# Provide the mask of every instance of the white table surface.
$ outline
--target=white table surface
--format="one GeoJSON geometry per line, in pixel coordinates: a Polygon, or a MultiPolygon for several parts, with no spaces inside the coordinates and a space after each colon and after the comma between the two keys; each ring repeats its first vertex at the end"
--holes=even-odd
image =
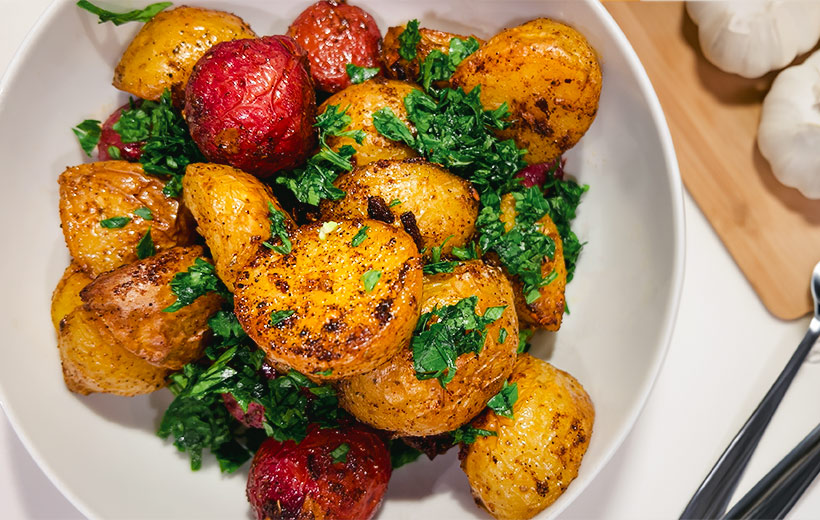
{"type": "MultiPolygon", "coordinates": [[[[691,197],[685,195],[686,227],[686,275],[678,320],[666,361],[647,405],[631,433],[605,469],[565,512],[561,518],[653,519],[677,517],[703,477],[775,379],[807,328],[808,318],[792,322],[779,321],[767,312],[691,197]]],[[[41,472],[11,428],[4,414],[0,418],[0,519],[83,518],[41,472]]],[[[820,421],[820,355],[816,346],[782,403],[741,481],[738,495],[748,489],[820,421]]],[[[0,72],[5,70],[16,50],[50,0],[0,0],[0,72]]],[[[820,519],[820,485],[816,481],[793,510],[789,518],[820,519]]]]}

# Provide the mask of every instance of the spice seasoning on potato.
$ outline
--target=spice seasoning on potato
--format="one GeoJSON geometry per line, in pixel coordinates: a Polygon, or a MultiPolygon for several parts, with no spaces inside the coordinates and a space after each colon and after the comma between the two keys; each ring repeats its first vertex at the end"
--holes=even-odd
{"type": "Polygon", "coordinates": [[[464,41],[472,37],[481,45],[485,41],[474,36],[466,36],[422,27],[418,28],[419,41],[416,45],[416,57],[411,60],[407,60],[402,57],[400,51],[401,43],[399,38],[406,29],[406,26],[395,26],[389,28],[385,36],[382,51],[382,61],[388,77],[399,80],[416,81],[420,74],[421,65],[425,59],[433,50],[437,50],[445,54],[449,53],[450,42],[454,37],[464,41]]]}
{"type": "Polygon", "coordinates": [[[486,109],[494,110],[506,102],[511,113],[512,127],[498,132],[499,137],[515,139],[517,145],[529,152],[524,159],[531,164],[551,161],[576,144],[592,123],[596,114],[602,83],[601,70],[594,50],[583,36],[573,28],[552,20],[540,18],[501,32],[491,38],[474,53],[461,62],[451,79],[451,85],[469,91],[480,84],[482,103],[486,109]]]}
{"type": "Polygon", "coordinates": [[[68,168],[59,176],[60,192],[59,206],[62,231],[73,260],[93,277],[131,262],[138,260],[137,244],[149,232],[157,251],[190,244],[195,239],[194,222],[192,216],[179,200],[165,196],[163,192],[164,182],[155,177],[145,174],[141,165],[122,161],[102,161],[68,168]],[[113,217],[127,218],[127,223],[119,228],[103,227],[102,222],[113,217]],[[146,207],[152,216],[151,221],[141,217],[136,212],[146,207]]]}
{"type": "Polygon", "coordinates": [[[367,218],[369,205],[373,197],[378,197],[387,203],[388,211],[392,212],[395,226],[402,226],[401,216],[408,212],[412,213],[421,237],[421,247],[425,249],[425,255],[429,257],[433,247],[440,246],[447,240],[441,254],[447,254],[455,247],[463,247],[473,238],[479,205],[478,195],[471,183],[449,172],[440,166],[417,158],[402,160],[380,160],[357,168],[338,177],[333,184],[347,194],[339,201],[323,201],[320,207],[322,218],[326,220],[358,218],[367,218]]]}
{"type": "Polygon", "coordinates": [[[292,251],[284,255],[275,253],[263,246],[258,246],[256,254],[239,274],[235,283],[235,313],[243,328],[265,353],[272,364],[281,364],[315,378],[335,380],[371,370],[393,358],[409,340],[418,318],[422,292],[421,258],[411,238],[401,230],[372,219],[307,224],[291,234],[292,251]],[[365,225],[367,238],[354,247],[351,243],[365,225]]]}
{"type": "Polygon", "coordinates": [[[457,266],[453,272],[425,276],[422,312],[454,304],[468,297],[477,296],[476,314],[482,314],[490,307],[506,306],[501,317],[486,328],[486,339],[479,354],[467,353],[456,358],[456,371],[451,381],[444,386],[436,379],[419,380],[414,367],[413,353],[406,342],[401,351],[388,362],[367,373],[342,380],[338,386],[340,405],[360,420],[377,428],[395,432],[403,436],[428,436],[454,430],[468,421],[482,410],[489,399],[499,391],[514,366],[518,339],[518,327],[510,284],[501,271],[480,261],[472,261],[457,266]],[[499,334],[502,328],[506,331],[506,335],[499,334]]]}
{"type": "Polygon", "coordinates": [[[158,100],[165,89],[170,89],[176,105],[180,105],[188,79],[195,64],[211,46],[219,42],[247,38],[256,38],[255,34],[242,19],[228,12],[185,6],[179,7],[159,13],[143,26],[128,46],[115,69],[113,84],[116,88],[130,93],[141,99],[158,100]]]}
{"type": "Polygon", "coordinates": [[[471,426],[496,432],[495,436],[479,437],[474,443],[462,446],[461,466],[467,475],[475,500],[499,520],[522,520],[531,518],[554,502],[564,491],[577,474],[592,433],[595,411],[589,396],[577,380],[567,373],[557,369],[544,361],[523,353],[517,361],[509,382],[517,385],[518,397],[512,408],[513,419],[502,417],[488,410],[471,422],[471,426]]]}

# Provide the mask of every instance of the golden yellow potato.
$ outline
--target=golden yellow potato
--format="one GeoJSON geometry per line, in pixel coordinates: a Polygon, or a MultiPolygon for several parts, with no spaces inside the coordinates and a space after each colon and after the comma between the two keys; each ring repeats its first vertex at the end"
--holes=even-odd
{"type": "Polygon", "coordinates": [[[475,313],[483,315],[489,307],[506,306],[502,316],[485,328],[487,333],[483,348],[479,354],[465,353],[456,359],[456,374],[444,389],[437,379],[419,380],[416,376],[412,351],[406,342],[401,344],[401,351],[387,363],[370,372],[341,381],[338,386],[339,404],[361,421],[380,429],[396,432],[404,436],[429,436],[453,430],[466,423],[484,408],[488,400],[500,390],[514,366],[518,341],[518,327],[510,284],[500,270],[477,260],[460,264],[453,272],[425,276],[422,314],[474,295],[478,297],[475,313]],[[503,342],[499,342],[502,327],[506,332],[503,342]]]}
{"type": "Polygon", "coordinates": [[[221,306],[222,298],[214,292],[198,297],[193,303],[174,312],[164,312],[165,309],[177,301],[177,297],[172,293],[170,282],[178,272],[186,272],[204,252],[200,245],[186,248],[175,248],[101,275],[81,291],[81,297],[85,307],[97,317],[108,329],[114,339],[123,347],[151,364],[177,370],[186,364],[199,358],[204,348],[205,335],[209,329],[207,321],[221,306]]]}
{"type": "Polygon", "coordinates": [[[199,163],[189,165],[183,178],[183,200],[194,216],[199,233],[204,237],[214,259],[217,274],[229,290],[233,291],[237,272],[246,262],[247,256],[255,250],[255,244],[269,240],[271,226],[269,204],[285,215],[285,226],[292,230],[294,226],[292,219],[281,207],[269,188],[255,177],[240,170],[224,165],[199,163]]]}
{"type": "Polygon", "coordinates": [[[496,109],[506,101],[511,113],[512,127],[497,133],[504,139],[513,138],[519,147],[529,150],[524,159],[531,164],[551,161],[576,144],[592,123],[597,111],[602,81],[601,72],[595,51],[581,34],[571,27],[552,20],[541,18],[501,32],[494,36],[458,66],[451,80],[452,87],[462,87],[466,92],[481,84],[481,99],[485,109],[496,109]]]}
{"type": "Polygon", "coordinates": [[[519,357],[509,383],[517,384],[518,398],[512,407],[513,419],[501,417],[489,409],[470,423],[474,427],[497,432],[497,436],[479,437],[474,444],[463,446],[461,466],[468,478],[476,502],[484,507],[498,520],[521,520],[531,518],[554,502],[564,491],[577,474],[592,433],[595,411],[589,396],[578,381],[570,375],[537,358],[524,354],[519,357]]]}
{"type": "Polygon", "coordinates": [[[65,383],[70,391],[85,395],[95,392],[109,393],[126,396],[150,393],[165,386],[165,377],[170,373],[168,369],[152,365],[125,349],[115,340],[101,320],[90,311],[81,306],[73,310],[59,324],[58,344],[65,383]]]}
{"type": "MultiPolygon", "coordinates": [[[[560,328],[565,307],[565,291],[567,280],[567,271],[564,259],[562,242],[559,231],[549,215],[546,215],[536,223],[542,233],[549,236],[555,243],[555,252],[553,258],[544,258],[541,268],[541,275],[546,278],[555,270],[555,277],[553,281],[539,289],[540,296],[530,304],[526,303],[523,286],[516,276],[511,278],[515,295],[515,306],[521,323],[556,332],[560,328]]],[[[515,200],[512,194],[505,194],[501,200],[501,219],[505,224],[506,232],[514,226],[516,217],[515,200]]]]}
{"type": "MultiPolygon", "coordinates": [[[[420,40],[416,47],[416,58],[408,61],[401,57],[399,53],[400,43],[398,38],[405,31],[405,26],[389,27],[384,37],[382,49],[382,61],[388,77],[401,80],[416,81],[419,75],[421,65],[426,57],[434,50],[438,50],[448,55],[451,38],[458,38],[465,41],[471,37],[457,34],[420,27],[418,29],[420,40]]],[[[473,36],[481,44],[485,43],[482,39],[473,36]]]]}
{"type": "Polygon", "coordinates": [[[83,303],[80,297],[80,291],[92,281],[93,279],[87,274],[73,261],[66,269],[63,275],[55,289],[52,296],[51,309],[51,318],[56,331],[59,332],[59,324],[61,320],[77,307],[83,303]]]}
{"type": "Polygon", "coordinates": [[[450,173],[446,169],[418,158],[399,160],[380,160],[357,168],[338,177],[334,185],[347,193],[340,201],[323,201],[320,207],[322,218],[326,220],[360,218],[368,218],[368,198],[379,197],[388,205],[394,219],[394,225],[402,228],[401,215],[407,212],[412,213],[419,230],[426,256],[430,256],[431,247],[440,246],[450,236],[442,252],[447,254],[455,246],[463,247],[473,237],[478,209],[478,195],[470,182],[450,173]]]}
{"type": "Polygon", "coordinates": [[[60,194],[59,208],[62,228],[68,249],[75,262],[92,277],[137,260],[136,246],[149,229],[157,252],[179,245],[188,245],[194,241],[196,236],[193,218],[177,199],[166,197],[162,192],[165,183],[158,178],[145,174],[141,165],[122,161],[104,161],[69,167],[59,176],[60,194]],[[121,228],[109,229],[102,227],[102,221],[114,217],[127,217],[132,219],[121,228]],[[141,208],[147,208],[151,212],[152,220],[145,220],[133,212],[141,208]]]}
{"type": "Polygon", "coordinates": [[[113,86],[143,99],[157,100],[165,89],[170,89],[176,105],[182,100],[187,82],[195,63],[216,43],[238,39],[253,38],[257,36],[242,19],[228,12],[185,6],[160,12],[142,27],[126,49],[115,69],[113,81],[113,86]]]}
{"type": "Polygon", "coordinates": [[[418,318],[422,291],[421,259],[412,238],[402,231],[372,219],[332,223],[315,223],[298,228],[292,235],[293,251],[286,255],[279,255],[262,246],[236,280],[235,307],[236,316],[244,329],[273,363],[287,366],[307,375],[330,379],[337,379],[369,371],[395,356],[409,340],[418,318]],[[355,246],[351,242],[366,225],[366,238],[355,246]]]}
{"type": "Polygon", "coordinates": [[[351,117],[351,122],[347,129],[352,131],[359,130],[363,131],[365,136],[362,144],[358,144],[353,138],[344,136],[331,136],[327,138],[327,144],[336,151],[343,145],[352,145],[356,150],[355,160],[357,165],[362,165],[381,159],[403,159],[418,156],[416,152],[406,144],[388,139],[380,134],[373,125],[373,114],[386,107],[390,108],[402,121],[408,124],[407,113],[404,103],[405,96],[417,87],[405,82],[377,77],[359,84],[354,84],[328,98],[319,108],[318,113],[322,113],[331,105],[337,105],[339,111],[346,109],[346,114],[351,117]]]}

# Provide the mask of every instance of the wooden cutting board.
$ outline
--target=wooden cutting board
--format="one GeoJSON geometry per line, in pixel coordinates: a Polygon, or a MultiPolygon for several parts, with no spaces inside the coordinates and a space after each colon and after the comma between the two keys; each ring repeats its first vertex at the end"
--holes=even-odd
{"type": "Polygon", "coordinates": [[[703,58],[697,38],[697,27],[687,15],[682,2],[611,2],[605,4],[632,44],[646,69],[659,98],[670,127],[684,183],[769,311],[778,318],[789,320],[804,316],[813,310],[809,287],[811,271],[820,258],[820,200],[809,200],[794,189],[779,184],[756,146],[756,135],[762,101],[776,73],[751,80],[721,71],[703,58]]]}

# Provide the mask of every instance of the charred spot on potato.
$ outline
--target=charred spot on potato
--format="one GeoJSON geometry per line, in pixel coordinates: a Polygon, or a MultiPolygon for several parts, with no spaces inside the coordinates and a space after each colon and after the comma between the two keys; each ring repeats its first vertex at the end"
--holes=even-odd
{"type": "Polygon", "coordinates": [[[413,239],[420,251],[423,247],[423,239],[415,218],[413,213],[408,211],[401,214],[400,219],[403,228],[413,239]]]}
{"type": "Polygon", "coordinates": [[[371,219],[383,222],[387,224],[392,224],[395,220],[395,216],[390,209],[389,206],[381,196],[372,196],[367,198],[367,214],[371,219]]]}

